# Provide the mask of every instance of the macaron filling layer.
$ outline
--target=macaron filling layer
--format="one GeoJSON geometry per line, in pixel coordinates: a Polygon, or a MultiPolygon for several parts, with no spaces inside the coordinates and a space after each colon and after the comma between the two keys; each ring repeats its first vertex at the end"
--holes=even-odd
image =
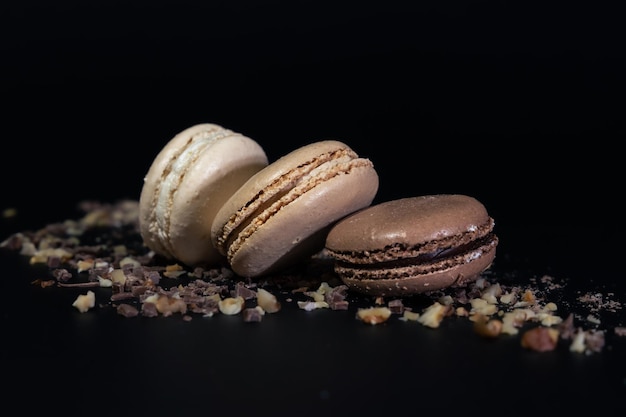
{"type": "Polygon", "coordinates": [[[235,133],[227,129],[220,128],[214,130],[202,131],[190,137],[185,146],[178,152],[174,154],[163,171],[162,181],[156,187],[154,195],[155,200],[153,204],[154,212],[150,226],[150,230],[171,256],[175,256],[174,249],[170,243],[169,237],[170,222],[174,196],[181,183],[184,181],[185,174],[193,165],[195,161],[202,153],[207,148],[217,141],[235,133]]]}
{"type": "Polygon", "coordinates": [[[459,235],[454,235],[437,240],[411,245],[400,242],[380,248],[363,251],[342,251],[326,247],[328,252],[339,262],[345,266],[353,264],[361,268],[371,265],[377,266],[389,263],[419,263],[451,256],[472,248],[497,239],[493,232],[495,224],[494,220],[489,218],[487,223],[481,226],[475,226],[466,232],[459,235]]]}
{"type": "Polygon", "coordinates": [[[227,257],[231,258],[251,235],[270,218],[284,207],[294,202],[301,196],[321,184],[336,176],[348,174],[354,169],[372,166],[372,162],[359,156],[349,148],[343,148],[334,151],[321,154],[278,177],[270,184],[258,193],[237,212],[231,216],[228,222],[223,226],[221,235],[217,236],[217,247],[227,248],[226,253],[227,257]]]}
{"type": "Polygon", "coordinates": [[[431,252],[423,252],[404,248],[400,245],[391,251],[399,253],[419,252],[415,257],[400,257],[395,259],[373,263],[354,263],[338,260],[335,265],[335,270],[344,277],[358,279],[366,278],[371,279],[381,278],[388,279],[398,279],[442,270],[471,262],[484,254],[496,248],[498,241],[496,234],[491,233],[485,236],[462,245],[444,247],[431,252]]]}

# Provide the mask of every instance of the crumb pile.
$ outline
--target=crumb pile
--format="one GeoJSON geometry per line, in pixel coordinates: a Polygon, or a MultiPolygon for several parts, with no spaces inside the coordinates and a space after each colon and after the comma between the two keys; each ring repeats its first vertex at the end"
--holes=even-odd
{"type": "MultiPolygon", "coordinates": [[[[227,267],[207,269],[198,267],[191,269],[161,258],[145,246],[139,234],[137,201],[125,200],[111,204],[89,201],[82,202],[79,207],[85,214],[81,218],[48,225],[40,230],[15,233],[0,243],[0,249],[17,252],[29,258],[31,264],[45,264],[49,275],[31,283],[42,288],[53,286],[85,289],[71,305],[81,313],[86,313],[95,308],[112,308],[123,317],[164,317],[179,315],[187,322],[195,317],[211,317],[216,314],[240,315],[244,322],[261,322],[265,315],[282,312],[283,303],[295,303],[300,310],[311,311],[318,309],[354,311],[356,321],[372,325],[388,322],[394,318],[401,322],[414,322],[433,329],[439,328],[444,319],[453,317],[470,319],[477,335],[487,338],[518,337],[522,348],[541,352],[555,350],[559,344],[567,344],[569,351],[586,354],[601,352],[605,347],[605,335],[609,328],[603,328],[599,313],[615,313],[622,309],[622,303],[614,299],[614,294],[584,293],[575,300],[558,300],[566,283],[548,275],[528,278],[526,283],[507,284],[490,269],[474,282],[408,298],[372,298],[350,293],[332,270],[330,257],[323,251],[311,258],[302,268],[257,280],[246,280],[236,275],[227,267]],[[585,311],[587,315],[569,313],[563,318],[555,301],[585,311]],[[107,300],[96,300],[96,289],[107,289],[107,300]]],[[[626,336],[626,328],[620,324],[612,327],[615,336],[626,336]]]]}

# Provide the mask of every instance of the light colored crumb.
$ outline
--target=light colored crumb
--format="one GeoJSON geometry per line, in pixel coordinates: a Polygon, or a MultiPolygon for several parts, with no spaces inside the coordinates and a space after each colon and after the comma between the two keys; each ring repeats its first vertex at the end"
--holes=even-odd
{"type": "Polygon", "coordinates": [[[387,307],[371,307],[369,308],[362,308],[357,311],[357,318],[365,323],[374,325],[386,322],[393,312],[387,307]]]}
{"type": "Polygon", "coordinates": [[[235,315],[240,313],[244,305],[244,299],[240,295],[236,297],[227,297],[219,301],[218,305],[220,312],[226,315],[235,315]]]}
{"type": "Polygon", "coordinates": [[[434,328],[438,328],[446,314],[449,310],[449,306],[446,306],[438,302],[434,302],[433,304],[426,308],[418,318],[417,321],[423,325],[429,327],[434,328]]]}
{"type": "Polygon", "coordinates": [[[268,313],[273,313],[278,312],[281,308],[281,304],[277,299],[275,295],[266,290],[262,288],[257,288],[257,303],[260,308],[264,311],[268,313]]]}
{"type": "Polygon", "coordinates": [[[95,306],[95,293],[89,289],[86,294],[82,294],[78,296],[75,300],[72,305],[76,308],[82,313],[84,313],[95,306]]]}

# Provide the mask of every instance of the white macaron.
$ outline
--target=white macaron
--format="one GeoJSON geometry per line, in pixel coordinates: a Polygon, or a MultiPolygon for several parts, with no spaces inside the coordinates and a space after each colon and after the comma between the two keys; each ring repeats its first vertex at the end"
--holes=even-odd
{"type": "Polygon", "coordinates": [[[140,197],[139,217],[140,231],[145,244],[156,253],[170,259],[176,260],[190,266],[205,266],[218,264],[224,258],[211,244],[211,225],[216,214],[236,190],[254,174],[269,164],[263,149],[255,140],[212,123],[204,123],[192,126],[182,131],[169,141],[155,158],[146,175],[140,197]]]}

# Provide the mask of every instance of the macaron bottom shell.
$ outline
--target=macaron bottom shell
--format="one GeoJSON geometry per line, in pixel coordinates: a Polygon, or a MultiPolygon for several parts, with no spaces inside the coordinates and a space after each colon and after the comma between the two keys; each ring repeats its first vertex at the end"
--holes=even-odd
{"type": "Polygon", "coordinates": [[[489,269],[495,259],[497,240],[494,240],[491,244],[471,253],[467,254],[456,260],[446,260],[430,265],[419,264],[393,268],[377,267],[367,268],[343,265],[338,262],[335,266],[335,271],[344,283],[352,290],[369,295],[386,297],[393,296],[406,296],[438,290],[453,286],[461,286],[479,278],[481,273],[489,269]]]}

